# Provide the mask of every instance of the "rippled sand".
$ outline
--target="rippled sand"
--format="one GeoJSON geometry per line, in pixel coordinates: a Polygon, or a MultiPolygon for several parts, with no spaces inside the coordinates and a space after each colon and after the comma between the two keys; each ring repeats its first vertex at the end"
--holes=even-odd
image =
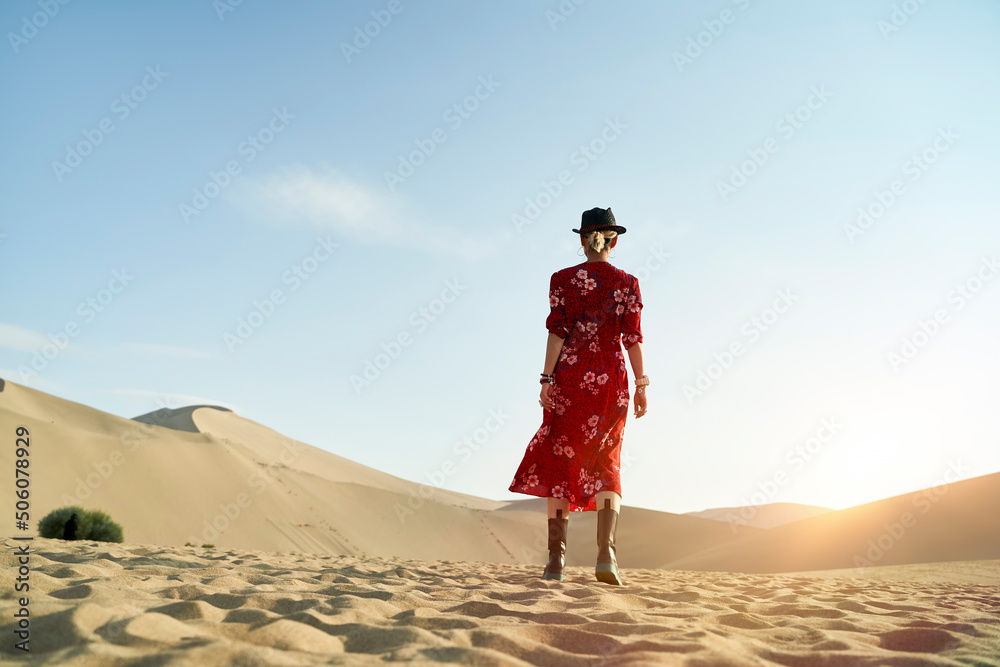
{"type": "MultiPolygon", "coordinates": [[[[722,665],[853,666],[1000,665],[1000,591],[997,586],[930,579],[926,565],[921,582],[879,577],[870,579],[626,569],[624,588],[595,582],[590,568],[570,568],[566,582],[540,581],[540,566],[351,557],[61,541],[36,538],[31,545],[31,665],[277,665],[421,663],[435,662],[486,665],[722,665]]],[[[12,651],[14,599],[14,541],[6,538],[2,564],[2,660],[28,659],[12,651]]]]}

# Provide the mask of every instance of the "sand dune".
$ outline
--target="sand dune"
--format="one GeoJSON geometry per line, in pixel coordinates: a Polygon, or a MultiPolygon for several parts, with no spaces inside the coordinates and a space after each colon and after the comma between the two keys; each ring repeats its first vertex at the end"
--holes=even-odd
{"type": "Polygon", "coordinates": [[[701,570],[735,570],[747,572],[780,572],[845,568],[865,568],[878,565],[993,559],[1000,557],[1000,493],[1000,472],[881,500],[784,525],[666,563],[665,567],[701,570]]]}
{"type": "Polygon", "coordinates": [[[204,408],[225,411],[230,410],[224,407],[211,405],[195,405],[176,409],[168,408],[162,408],[133,418],[133,420],[147,424],[178,430],[196,433],[201,431],[195,423],[193,416],[194,412],[204,408]]]}
{"type": "MultiPolygon", "coordinates": [[[[445,539],[444,527],[485,536],[481,513],[504,504],[436,488],[428,501],[418,495],[422,486],[388,475],[284,436],[228,411],[202,407],[189,413],[197,432],[151,425],[109,414],[9,382],[0,396],[0,430],[11,433],[17,423],[29,426],[33,439],[32,470],[38,481],[33,488],[33,509],[36,518],[59,506],[76,503],[105,510],[124,527],[126,541],[170,545],[211,543],[233,547],[332,553],[398,555],[429,557],[443,555],[430,539],[454,545],[444,555],[453,558],[507,559],[505,548],[486,539],[459,543],[445,539]],[[411,540],[422,531],[428,540],[411,540]],[[405,509],[404,522],[397,516],[405,509]]],[[[11,464],[12,448],[1,448],[0,463],[11,464]]],[[[0,498],[0,508],[12,512],[12,495],[0,498]]]]}
{"type": "MultiPolygon", "coordinates": [[[[33,487],[33,509],[36,520],[57,507],[72,504],[105,510],[125,528],[125,542],[181,546],[188,542],[231,548],[370,556],[468,560],[510,563],[543,563],[546,555],[544,499],[509,502],[490,500],[404,480],[295,440],[223,408],[201,406],[153,411],[132,421],[13,383],[0,393],[0,432],[12,433],[17,423],[29,426],[34,437],[32,469],[40,482],[33,487]]],[[[651,567],[736,539],[725,523],[625,506],[619,536],[623,567],[651,567]]],[[[581,565],[591,563],[597,555],[595,513],[571,517],[568,562],[581,565]]],[[[0,497],[0,511],[13,512],[12,495],[0,497]]],[[[0,447],[0,464],[11,464],[12,449],[0,447]]]]}
{"type": "MultiPolygon", "coordinates": [[[[212,544],[218,547],[327,554],[541,564],[546,554],[544,500],[495,501],[404,480],[297,441],[224,408],[201,406],[151,412],[132,421],[7,381],[0,393],[0,432],[9,432],[22,422],[33,430],[33,514],[35,521],[54,508],[70,504],[103,509],[124,526],[126,542],[172,546],[212,544]]],[[[841,511],[832,511],[767,530],[697,517],[623,506],[618,534],[619,560],[622,567],[759,572],[822,570],[863,566],[1000,558],[1000,517],[992,510],[1000,500],[999,474],[956,482],[940,489],[896,497],[841,511]]],[[[590,566],[596,555],[596,513],[571,514],[567,559],[569,565],[590,566]]],[[[0,496],[0,512],[13,513],[13,495],[0,496]]],[[[14,450],[0,447],[0,463],[9,469],[14,450]]],[[[775,508],[786,517],[802,509],[775,508]]]]}
{"type": "Polygon", "coordinates": [[[766,529],[772,528],[833,511],[829,508],[795,503],[769,503],[742,507],[736,507],[714,508],[696,512],[687,512],[685,515],[722,521],[740,528],[747,526],[766,529]]]}
{"type": "MultiPolygon", "coordinates": [[[[440,662],[500,666],[546,665],[873,666],[959,666],[1000,667],[1000,599],[994,586],[949,582],[946,567],[934,581],[912,582],[901,576],[867,580],[797,576],[630,569],[621,588],[594,581],[589,568],[571,568],[566,582],[542,581],[532,565],[324,556],[229,549],[177,548],[36,539],[33,543],[31,664],[91,667],[136,664],[177,665],[286,665],[420,663],[440,662]]],[[[0,563],[0,633],[12,638],[12,540],[6,539],[0,563]]],[[[5,661],[14,656],[9,639],[0,650],[5,661]]]]}

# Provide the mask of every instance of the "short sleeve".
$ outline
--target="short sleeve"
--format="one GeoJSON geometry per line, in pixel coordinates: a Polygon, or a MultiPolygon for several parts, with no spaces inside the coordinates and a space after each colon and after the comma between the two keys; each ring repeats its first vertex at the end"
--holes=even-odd
{"type": "Polygon", "coordinates": [[[619,305],[622,310],[621,329],[623,344],[627,350],[635,344],[643,341],[641,329],[641,315],[642,303],[638,280],[632,276],[632,285],[625,293],[623,302],[619,305]]]}
{"type": "Polygon", "coordinates": [[[549,332],[563,339],[567,338],[569,334],[569,324],[566,317],[565,290],[557,279],[557,274],[553,274],[550,281],[549,298],[550,308],[550,312],[546,320],[546,327],[549,332]]]}

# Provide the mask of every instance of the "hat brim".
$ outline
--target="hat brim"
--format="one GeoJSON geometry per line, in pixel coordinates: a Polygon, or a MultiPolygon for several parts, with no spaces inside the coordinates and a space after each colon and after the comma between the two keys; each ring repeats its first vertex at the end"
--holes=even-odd
{"type": "Polygon", "coordinates": [[[624,234],[628,230],[621,226],[614,225],[610,226],[589,229],[584,231],[577,229],[571,230],[575,233],[582,233],[586,234],[595,231],[613,230],[619,234],[624,234]]]}

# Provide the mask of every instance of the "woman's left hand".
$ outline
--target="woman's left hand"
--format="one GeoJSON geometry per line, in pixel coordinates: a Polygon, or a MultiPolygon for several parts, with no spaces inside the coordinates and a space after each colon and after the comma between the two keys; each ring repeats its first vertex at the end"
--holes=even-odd
{"type": "Polygon", "coordinates": [[[645,391],[636,391],[634,396],[635,418],[639,418],[646,414],[647,408],[647,400],[645,391]]]}
{"type": "Polygon", "coordinates": [[[540,400],[544,411],[545,410],[552,410],[555,404],[553,394],[553,384],[546,382],[541,384],[540,400]]]}

